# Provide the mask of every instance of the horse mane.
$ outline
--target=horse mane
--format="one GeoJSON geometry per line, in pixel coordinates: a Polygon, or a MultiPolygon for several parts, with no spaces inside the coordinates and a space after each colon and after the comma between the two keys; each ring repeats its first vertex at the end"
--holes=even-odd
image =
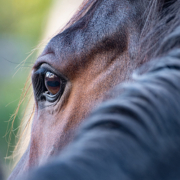
{"type": "MultiPolygon", "coordinates": [[[[176,0],[169,1],[161,0],[152,0],[149,4],[143,18],[145,20],[145,24],[142,31],[139,44],[139,52],[137,58],[138,64],[137,68],[138,67],[152,58],[159,56],[163,54],[176,46],[180,45],[179,39],[176,43],[175,41],[177,40],[172,41],[170,45],[166,39],[167,34],[170,34],[174,29],[180,25],[180,8],[179,10],[180,5],[180,1],[176,0]],[[165,40],[167,46],[163,46],[164,42],[165,40]]],[[[61,31],[61,32],[73,25],[83,17],[85,16],[88,19],[93,13],[98,5],[103,0],[85,0],[82,4],[78,10],[68,23],[65,26],[61,31]]],[[[30,117],[26,124],[31,124],[32,118],[30,117]]],[[[18,145],[15,149],[18,151],[18,145]]],[[[17,143],[20,144],[22,147],[22,143],[17,143]]],[[[29,134],[28,134],[24,136],[29,136],[29,134]]],[[[26,140],[26,137],[22,138],[26,140]]],[[[21,139],[22,135],[21,135],[20,140],[21,142],[21,139]]],[[[25,129],[23,133],[26,131],[25,129]]],[[[18,155],[19,157],[19,153],[17,153],[18,155]]],[[[20,153],[21,157],[22,153],[20,153]]]]}
{"type": "Polygon", "coordinates": [[[176,47],[179,47],[180,43],[178,38],[176,39],[177,34],[174,34],[174,38],[169,41],[168,42],[167,36],[175,30],[180,24],[180,1],[178,0],[167,0],[163,3],[165,4],[160,4],[155,1],[153,1],[157,3],[152,4],[151,9],[153,9],[151,13],[147,19],[148,23],[145,24],[144,30],[142,33],[142,37],[140,41],[140,51],[137,61],[139,61],[138,67],[139,66],[153,58],[161,56],[176,47]],[[159,12],[160,10],[160,13],[157,17],[157,13],[155,13],[155,11],[159,12]],[[149,20],[150,18],[150,22],[149,24],[149,20]]]}

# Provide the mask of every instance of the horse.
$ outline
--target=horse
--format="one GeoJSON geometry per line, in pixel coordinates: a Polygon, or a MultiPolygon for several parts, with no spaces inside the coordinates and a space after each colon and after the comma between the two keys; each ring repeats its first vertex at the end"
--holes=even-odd
{"type": "MultiPolygon", "coordinates": [[[[104,103],[94,112],[89,117],[80,129],[74,140],[62,153],[52,160],[44,165],[32,170],[18,180],[56,180],[60,179],[65,180],[110,180],[126,179],[135,180],[143,179],[152,180],[164,180],[179,179],[180,175],[179,167],[180,163],[180,154],[179,150],[180,146],[180,83],[180,48],[171,51],[154,62],[149,64],[148,71],[142,75],[138,72],[135,77],[133,82],[117,88],[124,91],[114,99],[104,103]]],[[[180,25],[178,29],[178,39],[180,46],[180,25]]],[[[177,34],[169,39],[175,42],[173,38],[177,38],[177,34]]]]}
{"type": "Polygon", "coordinates": [[[121,0],[86,0],[83,4],[80,10],[74,16],[62,31],[53,38],[50,41],[33,66],[32,75],[32,79],[35,102],[35,110],[31,130],[31,137],[28,148],[20,160],[8,179],[14,179],[32,167],[42,166],[51,156],[55,156],[61,152],[67,144],[73,140],[75,133],[80,125],[88,116],[92,110],[105,100],[116,97],[116,93],[107,93],[114,87],[124,81],[129,81],[133,70],[149,60],[154,56],[158,56],[158,48],[169,29],[170,25],[174,23],[178,9],[179,1],[157,0],[136,0],[138,1],[129,0],[125,1],[121,0]],[[157,30],[154,33],[153,29],[157,30]],[[158,42],[154,43],[155,39],[158,42]]]}

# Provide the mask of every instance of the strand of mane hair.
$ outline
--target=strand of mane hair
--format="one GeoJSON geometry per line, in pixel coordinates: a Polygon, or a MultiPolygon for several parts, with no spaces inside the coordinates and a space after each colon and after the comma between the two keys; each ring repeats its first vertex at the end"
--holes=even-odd
{"type": "Polygon", "coordinates": [[[145,26],[144,29],[141,40],[140,41],[140,46],[139,53],[137,61],[138,61],[138,67],[140,66],[151,59],[155,58],[156,57],[161,56],[174,48],[175,44],[180,44],[175,42],[171,45],[168,45],[168,41],[166,44],[166,49],[163,50],[162,47],[165,47],[161,45],[164,43],[164,39],[177,28],[180,24],[180,1],[178,0],[167,0],[163,3],[158,3],[157,1],[153,4],[152,8],[154,9],[150,18],[151,19],[150,24],[146,24],[146,28],[145,26]]]}

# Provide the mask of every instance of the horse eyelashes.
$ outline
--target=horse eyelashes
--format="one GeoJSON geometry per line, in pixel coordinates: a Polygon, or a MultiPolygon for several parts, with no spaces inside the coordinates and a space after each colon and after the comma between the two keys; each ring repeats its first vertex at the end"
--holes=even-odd
{"type": "Polygon", "coordinates": [[[41,96],[41,95],[43,92],[44,90],[45,92],[45,87],[43,83],[44,79],[44,74],[46,71],[47,70],[41,68],[37,70],[34,74],[32,79],[34,91],[35,96],[38,101],[40,100],[41,96]]]}

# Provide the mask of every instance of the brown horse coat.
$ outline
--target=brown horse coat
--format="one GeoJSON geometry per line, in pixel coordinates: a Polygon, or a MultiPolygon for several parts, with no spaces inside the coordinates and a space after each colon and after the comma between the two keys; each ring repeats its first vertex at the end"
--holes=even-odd
{"type": "MultiPolygon", "coordinates": [[[[160,52],[158,45],[162,42],[158,41],[155,47],[153,39],[147,39],[149,37],[157,38],[161,29],[154,23],[161,22],[162,18],[164,23],[163,29],[167,29],[169,23],[174,22],[175,16],[166,16],[165,14],[170,10],[168,1],[158,0],[136,0],[138,1],[130,0],[89,0],[75,18],[65,30],[52,39],[34,65],[32,73],[32,79],[36,104],[34,117],[32,125],[31,138],[28,148],[11,175],[9,179],[13,179],[20,174],[32,167],[43,165],[48,160],[51,155],[55,156],[73,139],[75,131],[79,125],[99,103],[107,99],[107,93],[115,86],[125,80],[129,80],[132,72],[136,67],[149,60],[153,53],[156,55],[160,52]],[[138,58],[139,53],[148,47],[150,47],[143,58],[138,58]],[[152,28],[157,29],[158,34],[153,31],[147,31],[152,28]],[[58,92],[53,94],[51,90],[59,88],[58,92]],[[145,40],[140,44],[140,39],[145,36],[147,32],[145,40]],[[142,46],[147,43],[152,45],[142,46]]],[[[179,5],[179,1],[177,1],[176,5],[179,5]]],[[[166,34],[162,33],[162,37],[166,34]]]]}

